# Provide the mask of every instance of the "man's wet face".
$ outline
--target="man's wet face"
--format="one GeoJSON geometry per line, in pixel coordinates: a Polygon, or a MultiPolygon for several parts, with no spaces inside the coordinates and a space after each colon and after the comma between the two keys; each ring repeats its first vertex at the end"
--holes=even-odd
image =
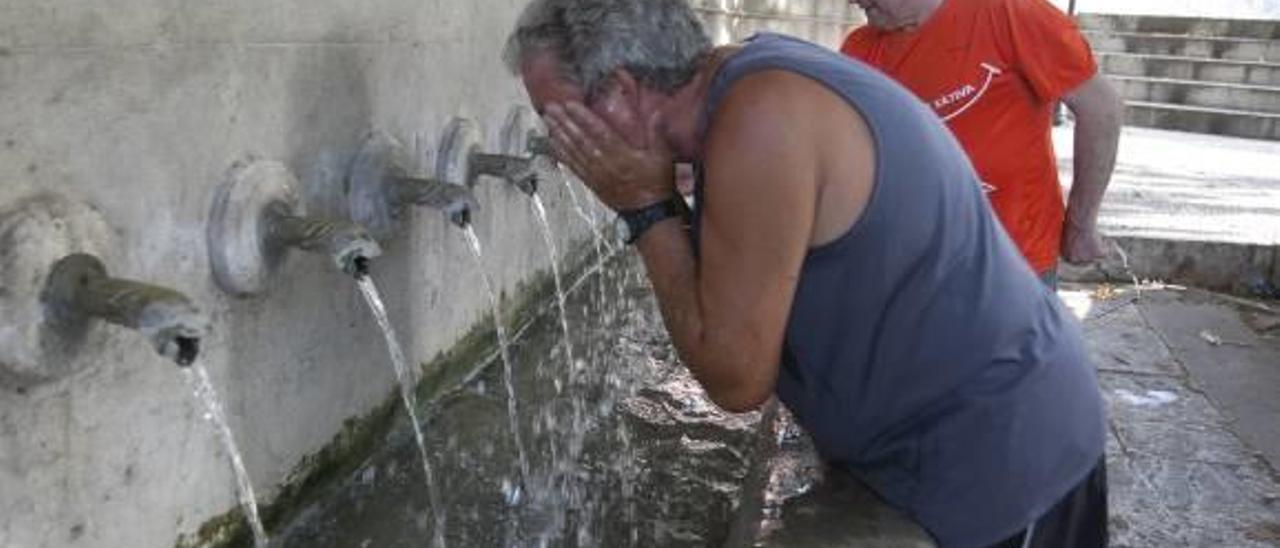
{"type": "Polygon", "coordinates": [[[564,77],[558,60],[551,54],[538,54],[529,59],[522,67],[521,74],[525,86],[535,110],[541,115],[547,105],[555,103],[563,103],[574,101],[586,104],[585,94],[581,88],[564,77]]]}
{"type": "Polygon", "coordinates": [[[643,143],[644,129],[632,107],[623,98],[616,88],[608,88],[589,101],[583,89],[565,77],[558,59],[548,53],[534,55],[522,67],[521,75],[535,110],[542,116],[547,105],[574,102],[581,103],[607,123],[625,139],[633,145],[638,146],[643,143]]]}

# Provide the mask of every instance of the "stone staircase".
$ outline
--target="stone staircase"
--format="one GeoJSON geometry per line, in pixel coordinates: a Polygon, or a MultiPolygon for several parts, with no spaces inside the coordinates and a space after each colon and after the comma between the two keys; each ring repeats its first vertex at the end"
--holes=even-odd
{"type": "Polygon", "coordinates": [[[1236,20],[1156,16],[1082,14],[1079,18],[1080,26],[1093,45],[1100,66],[1111,78],[1127,101],[1127,123],[1131,125],[1260,139],[1280,140],[1280,20],[1236,20]]]}

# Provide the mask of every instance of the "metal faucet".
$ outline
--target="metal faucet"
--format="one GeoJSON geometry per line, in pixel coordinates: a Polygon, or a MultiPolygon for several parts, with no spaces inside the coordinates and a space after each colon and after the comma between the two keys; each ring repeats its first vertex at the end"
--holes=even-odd
{"type": "Polygon", "coordinates": [[[479,207],[471,190],[464,186],[432,178],[423,178],[404,175],[394,175],[385,183],[390,186],[389,190],[391,197],[397,204],[423,206],[442,211],[458,228],[466,228],[471,222],[471,211],[479,207]]]}
{"type": "Polygon", "coordinates": [[[215,280],[223,290],[237,296],[245,297],[259,294],[267,290],[291,249],[326,255],[339,270],[354,277],[367,274],[370,261],[381,255],[381,247],[365,228],[353,222],[306,214],[303,202],[296,190],[297,180],[287,166],[277,161],[250,158],[233,166],[226,181],[219,187],[212,205],[206,233],[208,250],[215,280]]]}
{"type": "Polygon", "coordinates": [[[408,154],[398,141],[385,132],[375,131],[369,135],[350,167],[346,184],[348,204],[353,218],[372,232],[380,240],[390,239],[401,230],[410,206],[423,206],[439,210],[456,226],[464,228],[470,225],[473,210],[479,209],[478,203],[465,181],[451,181],[446,177],[422,177],[410,174],[408,154]]]}
{"type": "Polygon", "coordinates": [[[75,330],[96,319],[139,331],[161,355],[184,367],[193,363],[199,354],[201,340],[208,331],[209,322],[186,296],[174,290],[139,282],[109,277],[102,261],[92,255],[77,253],[65,257],[54,264],[41,295],[41,300],[48,312],[48,321],[57,329],[75,330]]]}
{"type": "Polygon", "coordinates": [[[538,191],[539,171],[535,157],[523,157],[511,155],[474,152],[469,158],[470,170],[473,176],[484,175],[500,178],[505,180],[527,195],[532,196],[538,191]]]}
{"type": "Polygon", "coordinates": [[[347,221],[293,215],[283,204],[278,204],[267,211],[267,239],[270,245],[296,248],[304,251],[327,254],[340,270],[350,275],[357,276],[367,275],[370,261],[381,254],[381,248],[363,226],[347,221]]]}

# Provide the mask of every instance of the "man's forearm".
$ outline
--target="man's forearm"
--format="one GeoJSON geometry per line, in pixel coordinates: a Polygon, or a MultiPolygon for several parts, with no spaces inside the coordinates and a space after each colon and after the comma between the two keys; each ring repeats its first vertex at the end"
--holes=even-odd
{"type": "Polygon", "coordinates": [[[672,218],[653,226],[637,243],[669,334],[681,358],[715,403],[728,411],[739,412],[753,409],[762,402],[761,392],[745,373],[750,358],[744,354],[746,344],[723,344],[726,337],[708,333],[707,317],[700,291],[698,264],[683,221],[672,218]]]}
{"type": "Polygon", "coordinates": [[[1100,207],[1115,166],[1123,113],[1123,106],[1108,87],[1101,97],[1090,98],[1072,107],[1076,117],[1074,139],[1073,181],[1067,208],[1067,222],[1079,227],[1091,230],[1095,228],[1100,207]]]}
{"type": "Polygon", "coordinates": [[[654,225],[637,241],[637,246],[644,260],[648,276],[658,299],[660,309],[668,331],[678,351],[687,359],[697,345],[702,328],[702,316],[697,291],[697,266],[692,246],[681,219],[671,218],[654,225]]]}

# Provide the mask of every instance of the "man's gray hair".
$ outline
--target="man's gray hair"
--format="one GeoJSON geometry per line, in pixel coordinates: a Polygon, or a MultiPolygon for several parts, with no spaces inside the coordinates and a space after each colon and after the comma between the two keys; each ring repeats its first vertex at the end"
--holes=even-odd
{"type": "Polygon", "coordinates": [[[664,93],[670,93],[689,82],[697,71],[698,63],[711,48],[711,43],[697,17],[685,0],[534,0],[525,8],[502,53],[507,66],[515,73],[534,55],[547,51],[560,61],[566,78],[582,87],[588,96],[594,95],[615,69],[627,69],[640,83],[664,93]]]}

